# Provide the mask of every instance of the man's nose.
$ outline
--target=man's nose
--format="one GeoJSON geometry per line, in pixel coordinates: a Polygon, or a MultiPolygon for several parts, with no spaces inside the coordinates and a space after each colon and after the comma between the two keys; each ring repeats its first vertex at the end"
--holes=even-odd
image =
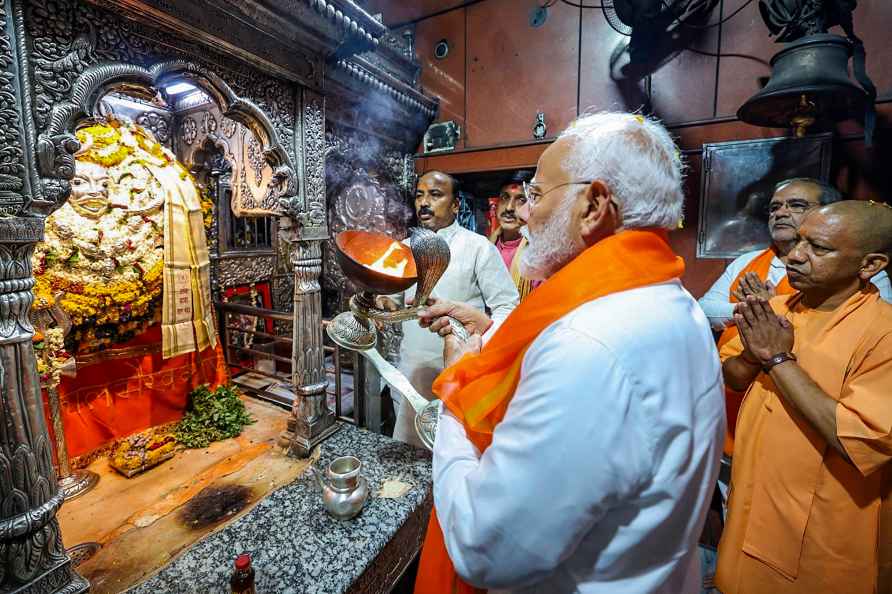
{"type": "Polygon", "coordinates": [[[528,221],[530,215],[528,203],[524,203],[517,209],[517,213],[523,220],[528,221]]]}
{"type": "Polygon", "coordinates": [[[787,262],[795,262],[800,263],[805,261],[804,253],[801,247],[802,243],[798,241],[794,246],[792,250],[788,253],[787,258],[787,262]]]}

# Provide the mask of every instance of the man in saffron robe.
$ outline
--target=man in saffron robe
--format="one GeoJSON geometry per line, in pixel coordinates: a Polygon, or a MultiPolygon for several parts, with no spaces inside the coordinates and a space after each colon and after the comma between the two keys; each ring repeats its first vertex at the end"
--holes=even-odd
{"type": "Polygon", "coordinates": [[[740,333],[721,349],[726,384],[746,393],[739,415],[728,516],[719,549],[716,582],[723,594],[888,594],[892,589],[892,391],[892,306],[882,300],[869,279],[888,266],[892,244],[892,207],[860,201],[842,201],[810,212],[799,227],[797,243],[787,255],[787,271],[795,294],[775,297],[769,301],[752,296],[737,305],[734,318],[740,333]]]}
{"type": "Polygon", "coordinates": [[[490,236],[490,240],[497,248],[517,288],[521,301],[542,281],[533,281],[524,277],[520,273],[520,263],[524,252],[528,244],[528,238],[523,235],[525,222],[518,214],[519,209],[527,203],[522,184],[530,182],[534,172],[522,170],[513,173],[503,184],[500,190],[496,214],[498,225],[490,236]]]}
{"type": "MultiPolygon", "coordinates": [[[[842,200],[842,196],[838,190],[829,184],[813,178],[793,178],[778,183],[768,206],[768,225],[773,244],[766,249],[749,252],[736,258],[699,302],[716,332],[723,332],[719,340],[719,348],[737,334],[737,328],[732,324],[734,304],[751,295],[768,299],[776,295],[786,295],[795,292],[788,282],[785,261],[787,255],[796,242],[797,229],[808,212],[815,208],[842,200]]],[[[723,451],[730,457],[733,453],[733,442],[738,412],[743,395],[726,388],[726,404],[728,433],[723,451]]],[[[870,281],[876,284],[882,297],[892,303],[892,286],[885,271],[881,271],[870,281]]],[[[723,478],[722,482],[726,486],[728,478],[723,478]]]]}
{"type": "MultiPolygon", "coordinates": [[[[437,378],[433,389],[444,401],[433,457],[435,507],[420,562],[415,594],[497,591],[557,593],[695,593],[701,589],[696,545],[717,473],[724,422],[721,373],[707,319],[679,281],[685,264],[669,247],[666,230],[677,228],[683,203],[681,161],[668,132],[656,122],[633,114],[605,113],[579,118],[543,153],[520,215],[527,219],[531,239],[521,264],[526,277],[545,280],[497,329],[490,328],[485,347],[478,335],[462,346],[447,335],[445,357],[448,368],[437,378]]],[[[423,315],[431,330],[449,334],[440,315],[454,315],[473,333],[485,332],[491,324],[482,313],[461,304],[439,302],[423,315]]]]}

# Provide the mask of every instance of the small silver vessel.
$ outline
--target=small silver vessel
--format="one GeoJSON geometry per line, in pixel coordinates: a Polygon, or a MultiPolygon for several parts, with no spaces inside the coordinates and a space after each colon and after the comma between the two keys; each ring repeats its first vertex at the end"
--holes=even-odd
{"type": "Polygon", "coordinates": [[[322,494],[323,505],[332,516],[340,520],[347,520],[356,516],[361,510],[369,494],[368,481],[360,474],[362,465],[360,460],[353,456],[341,456],[331,462],[323,474],[311,465],[310,469],[315,477],[322,494]]]}

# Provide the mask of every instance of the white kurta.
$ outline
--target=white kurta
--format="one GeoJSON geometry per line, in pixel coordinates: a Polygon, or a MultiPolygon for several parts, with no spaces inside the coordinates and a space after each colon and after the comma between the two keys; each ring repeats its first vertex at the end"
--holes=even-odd
{"type": "MultiPolygon", "coordinates": [[[[734,304],[730,302],[730,290],[733,283],[744,268],[765,250],[756,250],[742,255],[735,259],[701,299],[699,303],[706,315],[713,329],[720,332],[733,321],[734,304]]],[[[882,298],[892,304],[892,284],[886,272],[882,271],[870,280],[878,289],[882,298]]],[[[770,264],[767,281],[775,285],[779,284],[787,274],[785,265],[781,259],[775,256],[770,264]]]]}
{"type": "MultiPolygon", "coordinates": [[[[451,255],[449,265],[432,293],[435,298],[466,303],[481,310],[488,309],[495,324],[503,321],[519,303],[519,295],[511,277],[504,265],[497,248],[483,236],[465,229],[456,223],[437,231],[448,243],[451,255]]],[[[403,336],[400,351],[400,369],[418,391],[429,399],[433,398],[432,383],[443,369],[443,338],[419,326],[418,322],[413,320],[402,324],[403,336]]],[[[414,429],[414,411],[401,396],[398,403],[397,421],[394,431],[395,438],[418,446],[422,445],[414,429]]],[[[414,297],[415,286],[404,293],[405,298],[414,297]]]]}
{"type": "Polygon", "coordinates": [[[440,419],[433,459],[435,504],[449,554],[459,574],[470,583],[494,591],[534,593],[686,594],[700,592],[700,571],[696,545],[716,482],[725,426],[721,368],[708,323],[696,302],[676,281],[609,295],[583,305],[542,331],[524,356],[519,385],[482,458],[455,417],[446,410],[440,419]]]}

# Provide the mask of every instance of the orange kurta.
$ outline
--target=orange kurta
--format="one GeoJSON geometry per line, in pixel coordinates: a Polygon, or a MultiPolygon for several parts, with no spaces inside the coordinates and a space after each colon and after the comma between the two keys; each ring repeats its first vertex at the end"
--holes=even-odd
{"type": "MultiPolygon", "coordinates": [[[[795,330],[795,352],[803,369],[828,394],[837,400],[837,435],[855,465],[842,458],[777,390],[769,376],[760,373],[745,395],[738,420],[728,517],[719,549],[716,582],[723,594],[885,594],[892,591],[892,580],[877,577],[881,566],[888,573],[892,562],[892,466],[888,463],[892,455],[892,306],[882,301],[874,287],[868,287],[831,313],[812,310],[802,305],[801,294],[775,297],[771,302],[775,311],[789,319],[795,330]]],[[[733,338],[720,351],[723,360],[742,352],[740,337],[733,338]]]]}
{"type": "MultiPolygon", "coordinates": [[[[750,262],[738,275],[732,283],[729,290],[729,301],[736,304],[739,300],[734,294],[739,288],[741,282],[745,275],[751,272],[756,273],[764,284],[767,281],[773,259],[778,255],[773,247],[769,247],[750,262]]],[[[724,448],[724,453],[730,456],[733,452],[736,423],[743,397],[741,393],[726,387],[725,391],[727,427],[724,448]]],[[[719,339],[718,344],[720,348],[737,336],[737,327],[732,324],[726,328],[719,339]]],[[[785,276],[775,289],[776,295],[787,295],[795,292],[785,276]]]]}

